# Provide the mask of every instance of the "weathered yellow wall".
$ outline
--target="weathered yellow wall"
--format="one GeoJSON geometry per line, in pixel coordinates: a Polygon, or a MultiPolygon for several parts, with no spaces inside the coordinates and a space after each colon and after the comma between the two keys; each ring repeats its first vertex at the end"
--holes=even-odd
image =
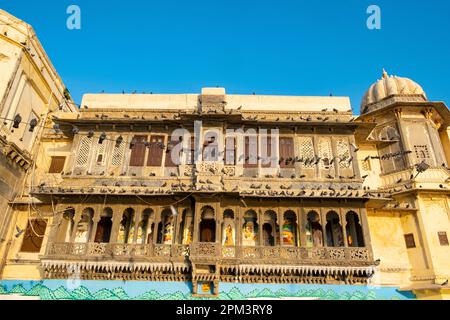
{"type": "Polygon", "coordinates": [[[372,246],[375,260],[380,259],[381,261],[379,271],[373,279],[373,284],[393,285],[408,282],[410,265],[408,255],[405,244],[400,214],[396,212],[368,210],[368,221],[370,232],[372,246]]]}
{"type": "Polygon", "coordinates": [[[35,213],[30,213],[27,211],[15,211],[13,214],[16,218],[9,231],[11,242],[11,244],[7,254],[7,261],[3,273],[0,277],[5,280],[21,280],[25,279],[34,280],[41,280],[41,275],[39,269],[40,260],[39,256],[45,253],[45,247],[46,249],[48,235],[52,221],[52,219],[46,216],[42,218],[47,220],[47,226],[46,233],[43,239],[41,250],[39,253],[22,253],[20,251],[24,237],[24,233],[17,238],[15,235],[16,233],[16,226],[22,230],[26,230],[29,219],[40,217],[35,213]]]}
{"type": "MultiPolygon", "coordinates": [[[[419,229],[415,212],[409,212],[401,214],[401,224],[403,235],[408,234],[413,234],[415,243],[415,248],[407,248],[406,251],[408,255],[409,261],[412,268],[412,274],[416,274],[423,275],[427,273],[428,269],[426,258],[425,249],[423,246],[423,242],[421,239],[421,234],[419,229]]],[[[404,244],[405,242],[404,237],[402,240],[404,244]]],[[[406,243],[405,246],[406,249],[406,243]]]]}
{"type": "Polygon", "coordinates": [[[420,195],[418,200],[421,208],[420,215],[420,223],[422,223],[424,227],[423,237],[427,239],[427,249],[431,258],[433,270],[438,280],[444,280],[450,278],[450,246],[442,246],[439,241],[438,232],[446,232],[448,237],[450,237],[450,223],[449,216],[450,212],[448,204],[448,197],[441,195],[433,195],[425,196],[420,195]]]}

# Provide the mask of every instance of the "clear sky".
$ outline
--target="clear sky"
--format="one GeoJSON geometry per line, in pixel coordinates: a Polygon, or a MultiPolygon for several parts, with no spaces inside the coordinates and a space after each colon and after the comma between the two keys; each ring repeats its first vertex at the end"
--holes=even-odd
{"type": "Polygon", "coordinates": [[[97,93],[103,90],[108,93],[127,92],[182,93],[198,93],[203,86],[224,86],[228,93],[243,94],[332,95],[350,96],[355,111],[359,113],[359,104],[366,89],[381,76],[382,66],[391,74],[411,78],[423,86],[430,99],[450,103],[450,1],[446,0],[340,0],[294,0],[290,1],[276,0],[126,0],[38,0],[0,0],[0,7],[32,25],[52,61],[78,104],[83,93],[97,93]],[[66,27],[67,7],[76,3],[81,9],[81,30],[70,30],[66,27]],[[381,30],[369,30],[366,25],[367,9],[373,3],[381,8],[381,30]]]}

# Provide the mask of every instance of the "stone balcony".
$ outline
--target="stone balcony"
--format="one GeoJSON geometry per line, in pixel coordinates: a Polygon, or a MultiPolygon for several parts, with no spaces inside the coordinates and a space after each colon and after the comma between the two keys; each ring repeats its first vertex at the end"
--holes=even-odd
{"type": "Polygon", "coordinates": [[[415,168],[409,168],[405,170],[383,175],[382,177],[383,188],[395,188],[399,189],[404,187],[406,185],[410,187],[410,189],[443,189],[439,186],[447,186],[450,175],[449,171],[443,167],[430,167],[429,169],[419,174],[415,168]]]}
{"type": "Polygon", "coordinates": [[[233,261],[242,264],[256,264],[260,263],[267,264],[312,265],[344,266],[349,265],[373,265],[372,254],[368,248],[330,247],[313,248],[280,246],[259,246],[251,247],[239,246],[233,247],[212,243],[199,243],[188,245],[149,245],[127,244],[91,243],[50,243],[44,259],[74,261],[79,260],[88,261],[125,261],[130,260],[144,262],[178,260],[182,261],[186,258],[197,260],[213,261],[224,263],[233,261]]]}
{"type": "Polygon", "coordinates": [[[220,281],[229,282],[260,283],[264,282],[277,283],[366,283],[375,272],[378,262],[373,261],[372,251],[368,248],[354,248],[342,247],[338,248],[272,247],[228,247],[213,243],[197,243],[189,245],[147,245],[125,244],[85,243],[81,244],[71,243],[53,243],[48,246],[46,255],[41,258],[41,267],[44,279],[66,279],[75,277],[87,280],[134,280],[157,281],[192,281],[196,283],[200,281],[214,282],[217,287],[220,281]]]}

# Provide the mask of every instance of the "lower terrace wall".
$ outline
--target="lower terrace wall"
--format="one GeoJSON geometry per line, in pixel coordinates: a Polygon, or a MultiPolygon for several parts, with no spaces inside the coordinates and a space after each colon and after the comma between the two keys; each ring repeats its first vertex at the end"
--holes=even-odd
{"type": "MultiPolygon", "coordinates": [[[[29,281],[15,280],[13,281],[0,281],[0,300],[12,294],[28,297],[38,297],[43,300],[189,300],[206,299],[192,297],[192,284],[176,282],[134,282],[112,281],[73,281],[57,280],[29,281]]],[[[395,287],[356,286],[344,285],[315,285],[259,284],[220,283],[220,294],[218,299],[223,300],[272,299],[294,298],[307,299],[340,300],[403,300],[416,299],[411,292],[401,292],[395,287]]]]}

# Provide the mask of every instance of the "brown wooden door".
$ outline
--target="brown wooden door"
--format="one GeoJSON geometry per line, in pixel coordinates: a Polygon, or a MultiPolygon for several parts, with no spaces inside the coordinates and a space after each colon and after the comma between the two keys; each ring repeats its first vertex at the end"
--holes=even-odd
{"type": "Polygon", "coordinates": [[[280,147],[279,145],[280,153],[280,161],[281,159],[280,167],[283,168],[295,168],[295,164],[293,160],[294,156],[294,142],[293,138],[288,138],[284,137],[286,138],[280,138],[280,147]]]}
{"type": "Polygon", "coordinates": [[[147,140],[147,136],[137,136],[133,137],[134,145],[132,148],[131,156],[130,161],[130,166],[140,167],[144,166],[146,149],[145,143],[147,140]]]}
{"type": "Polygon", "coordinates": [[[263,227],[263,235],[264,245],[267,246],[274,246],[274,238],[272,234],[272,227],[270,224],[266,223],[263,227]]]}
{"type": "Polygon", "coordinates": [[[152,166],[159,167],[163,164],[162,163],[164,148],[164,136],[151,136],[150,142],[149,153],[148,157],[147,166],[152,166]]]}
{"type": "Polygon", "coordinates": [[[53,174],[60,173],[64,170],[64,168],[66,157],[57,156],[53,156],[52,158],[51,156],[51,163],[49,171],[49,173],[53,174]]]}
{"type": "Polygon", "coordinates": [[[180,162],[180,154],[177,155],[173,152],[174,148],[181,142],[178,140],[174,140],[173,142],[171,137],[169,137],[168,144],[166,152],[165,167],[175,167],[178,165],[172,160],[178,160],[176,161],[180,162]],[[174,159],[171,157],[178,157],[178,159],[174,159]]]}
{"type": "Polygon", "coordinates": [[[246,137],[245,138],[245,157],[244,168],[254,168],[258,167],[258,146],[257,137],[252,137],[248,136],[246,137]]]}
{"type": "Polygon", "coordinates": [[[47,224],[46,220],[35,219],[37,220],[30,220],[28,223],[27,228],[24,233],[20,252],[31,253],[36,253],[40,252],[43,241],[46,232],[47,224]]]}
{"type": "Polygon", "coordinates": [[[201,222],[201,235],[200,242],[215,242],[215,221],[213,220],[205,220],[201,222]]]}
{"type": "Polygon", "coordinates": [[[112,221],[110,217],[101,217],[101,219],[98,224],[95,238],[95,242],[98,243],[108,243],[110,242],[110,238],[112,226],[112,221]]]}
{"type": "Polygon", "coordinates": [[[225,148],[226,146],[225,159],[225,163],[228,165],[235,165],[236,163],[236,153],[235,138],[231,137],[227,137],[229,138],[226,138],[226,143],[225,148]]]}

